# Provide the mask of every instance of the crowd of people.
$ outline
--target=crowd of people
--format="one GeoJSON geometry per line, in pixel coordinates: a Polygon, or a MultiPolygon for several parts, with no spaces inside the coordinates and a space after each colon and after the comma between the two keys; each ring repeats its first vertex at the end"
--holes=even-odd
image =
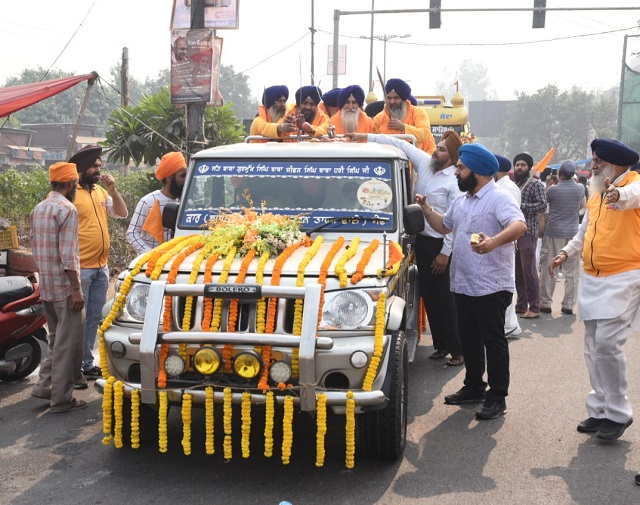
{"type": "MultiPolygon", "coordinates": [[[[577,430],[607,442],[620,438],[633,421],[631,404],[627,395],[626,360],[623,347],[632,329],[640,330],[640,240],[632,238],[640,236],[640,174],[631,168],[638,165],[639,154],[615,139],[596,139],[592,142],[591,181],[577,181],[575,163],[569,159],[544,179],[529,152],[519,153],[511,160],[476,143],[464,143],[456,131],[447,131],[436,145],[426,113],[416,105],[409,85],[399,78],[386,81],[383,105],[366,111],[364,90],[356,84],[324,93],[315,85],[303,86],[295,91],[295,103],[288,106],[289,90],[284,84],[265,88],[258,112],[251,126],[250,135],[279,139],[344,135],[349,141],[391,144],[405,152],[415,171],[414,200],[424,210],[425,230],[416,237],[416,256],[420,285],[434,347],[430,359],[447,359],[447,365],[466,367],[462,389],[445,396],[446,404],[482,403],[476,419],[489,421],[505,414],[510,378],[508,338],[522,333],[518,318],[533,319],[552,312],[557,268],[562,268],[564,291],[559,312],[573,316],[576,302],[585,327],[584,354],[592,389],[585,398],[588,417],[577,425],[577,430]],[[415,139],[415,145],[390,134],[405,134],[415,139]]],[[[85,401],[73,399],[73,390],[87,388],[87,380],[103,376],[92,355],[108,284],[109,235],[107,218],[125,219],[129,214],[112,176],[101,173],[101,147],[89,145],[64,162],[50,166],[51,194],[32,210],[31,223],[34,256],[41,277],[41,290],[50,332],[49,349],[31,396],[49,401],[51,412],[69,412],[87,407],[85,401]]],[[[186,160],[180,152],[165,154],[155,173],[163,187],[143,197],[135,208],[126,237],[138,253],[144,253],[168,239],[170,231],[162,227],[161,211],[168,201],[179,201],[186,176],[186,160]]]]}

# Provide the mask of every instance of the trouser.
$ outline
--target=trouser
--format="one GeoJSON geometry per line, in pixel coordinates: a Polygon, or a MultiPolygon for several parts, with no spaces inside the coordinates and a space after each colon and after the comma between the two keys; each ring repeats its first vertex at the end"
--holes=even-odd
{"type": "Polygon", "coordinates": [[[539,279],[535,254],[537,239],[530,234],[526,234],[517,239],[516,262],[516,269],[515,273],[517,297],[516,309],[522,311],[530,310],[533,312],[539,312],[539,279]]]}
{"type": "MultiPolygon", "coordinates": [[[[543,239],[541,254],[540,295],[540,306],[545,307],[551,307],[556,284],[556,279],[551,277],[548,271],[548,265],[563,247],[569,242],[570,238],[565,238],[549,237],[545,235],[543,239]]],[[[561,306],[565,309],[573,309],[575,304],[576,289],[578,281],[578,266],[579,256],[568,257],[562,265],[562,269],[565,291],[561,306]]]]}
{"type": "Polygon", "coordinates": [[[76,311],[72,310],[72,304],[71,295],[64,300],[56,301],[42,301],[48,326],[48,353],[40,365],[39,378],[34,390],[41,395],[51,392],[50,406],[69,404],[73,398],[74,385],[82,359],[83,341],[84,310],[76,311]]]}
{"type": "Polygon", "coordinates": [[[84,347],[82,363],[82,369],[86,371],[94,367],[93,349],[95,345],[97,331],[102,319],[102,309],[105,303],[109,284],[109,270],[107,265],[103,267],[89,269],[81,268],[81,283],[83,294],[85,299],[86,315],[84,334],[84,347]]]}
{"type": "Polygon", "coordinates": [[[509,368],[509,349],[504,330],[505,320],[505,312],[514,294],[506,290],[486,295],[475,297],[456,293],[455,297],[466,372],[464,382],[465,386],[484,391],[488,384],[487,399],[498,400],[507,397],[510,377],[509,368]],[[482,380],[486,369],[488,381],[482,380]]]}
{"type": "Polygon", "coordinates": [[[447,265],[443,273],[436,275],[432,274],[431,267],[433,261],[442,249],[443,239],[421,235],[417,235],[416,244],[416,260],[418,268],[421,296],[424,302],[433,342],[434,349],[450,352],[452,356],[462,356],[462,348],[458,332],[455,298],[450,289],[450,261],[447,265]]]}

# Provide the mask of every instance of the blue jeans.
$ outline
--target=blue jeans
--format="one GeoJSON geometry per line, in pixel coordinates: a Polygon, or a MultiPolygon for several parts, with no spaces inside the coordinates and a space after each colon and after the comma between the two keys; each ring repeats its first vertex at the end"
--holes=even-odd
{"type": "Polygon", "coordinates": [[[109,282],[109,270],[107,265],[101,268],[81,268],[81,286],[85,300],[86,316],[84,332],[84,344],[82,368],[85,371],[92,369],[94,365],[93,350],[95,343],[98,328],[101,322],[103,305],[106,303],[106,299],[109,282]]]}

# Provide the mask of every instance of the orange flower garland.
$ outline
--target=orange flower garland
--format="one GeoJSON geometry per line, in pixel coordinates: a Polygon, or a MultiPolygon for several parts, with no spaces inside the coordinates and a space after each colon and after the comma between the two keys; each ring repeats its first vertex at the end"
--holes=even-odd
{"type": "Polygon", "coordinates": [[[147,263],[147,268],[145,271],[145,275],[150,278],[155,267],[157,261],[161,256],[169,251],[178,244],[183,241],[190,237],[184,236],[179,236],[181,237],[176,237],[155,247],[153,250],[148,253],[150,256],[147,263]]]}
{"type": "MultiPolygon", "coordinates": [[[[193,261],[191,273],[187,282],[189,284],[195,284],[195,283],[200,272],[201,265],[205,257],[209,255],[213,246],[208,244],[198,255],[193,261]]],[[[182,331],[188,331],[190,328],[194,297],[189,295],[186,299],[183,319],[181,327],[182,327],[182,331]]],[[[187,357],[184,355],[183,359],[187,357]]]]}
{"type": "MultiPolygon", "coordinates": [[[[162,272],[164,265],[172,258],[181,252],[186,247],[198,242],[202,242],[202,237],[199,235],[193,235],[185,237],[180,237],[180,239],[175,245],[158,257],[150,274],[146,274],[153,280],[157,280],[162,272]]],[[[149,267],[148,267],[145,273],[149,272],[149,267]]]]}
{"type": "Polygon", "coordinates": [[[335,269],[335,274],[339,277],[340,281],[340,287],[344,288],[347,287],[347,277],[345,265],[357,252],[360,241],[360,237],[355,237],[340,258],[336,264],[335,269]]]}
{"type": "Polygon", "coordinates": [[[167,376],[165,366],[165,361],[168,355],[169,349],[169,343],[162,343],[160,347],[159,358],[158,386],[160,388],[165,388],[167,384],[167,376]]]}
{"type": "MultiPolygon", "coordinates": [[[[201,326],[203,331],[209,331],[213,313],[213,299],[208,297],[204,301],[203,318],[201,326]]],[[[212,282],[213,266],[219,257],[219,254],[214,253],[208,257],[205,266],[204,278],[203,280],[204,284],[208,284],[212,282]]]]}
{"type": "MultiPolygon", "coordinates": [[[[221,273],[218,280],[218,283],[223,284],[227,281],[230,269],[236,254],[236,248],[232,247],[229,251],[223,265],[221,273]]],[[[214,308],[212,325],[210,329],[211,332],[218,332],[220,329],[223,304],[222,299],[218,298],[215,301],[214,308]]]]}
{"type": "Polygon", "coordinates": [[[363,384],[363,391],[371,391],[379,366],[383,351],[383,341],[385,328],[386,308],[386,293],[381,293],[378,299],[376,307],[376,318],[374,340],[374,351],[369,364],[367,370],[363,384]]]}
{"type": "MultiPolygon", "coordinates": [[[[234,284],[240,284],[244,283],[248,268],[256,254],[256,250],[252,249],[244,256],[236,279],[234,284]]],[[[239,299],[232,299],[229,305],[229,312],[227,326],[227,331],[235,333],[238,314],[239,299]]]]}
{"type": "Polygon", "coordinates": [[[352,276],[350,280],[351,284],[357,284],[364,276],[364,271],[370,260],[372,255],[375,251],[379,245],[379,240],[374,239],[370,245],[365,249],[359,262],[356,268],[356,272],[352,276]]]}
{"type": "Polygon", "coordinates": [[[379,269],[377,273],[379,278],[395,275],[398,271],[404,257],[404,254],[400,245],[393,241],[389,241],[389,260],[387,264],[384,269],[379,269]]]}
{"type": "MultiPolygon", "coordinates": [[[[266,298],[262,298],[257,302],[256,315],[256,333],[264,333],[266,325],[266,298]]],[[[264,252],[260,257],[256,271],[256,283],[259,285],[263,285],[264,279],[264,270],[267,262],[270,256],[268,252],[264,252]]]]}

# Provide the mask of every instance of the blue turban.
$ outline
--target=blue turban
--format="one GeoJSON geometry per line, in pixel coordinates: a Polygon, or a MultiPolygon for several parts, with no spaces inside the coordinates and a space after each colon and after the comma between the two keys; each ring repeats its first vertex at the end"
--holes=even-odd
{"type": "Polygon", "coordinates": [[[525,153],[520,153],[514,157],[513,164],[515,165],[519,161],[524,161],[527,165],[529,169],[531,169],[533,165],[533,159],[529,154],[525,153]]]}
{"type": "Polygon", "coordinates": [[[639,155],[625,144],[615,139],[601,138],[592,140],[591,148],[598,158],[614,165],[625,167],[633,165],[639,162],[639,155]]]}
{"type": "Polygon", "coordinates": [[[262,102],[265,107],[269,108],[274,105],[275,101],[279,99],[283,96],[285,97],[285,101],[289,96],[289,91],[287,86],[281,85],[275,85],[277,86],[272,86],[265,89],[263,94],[263,98],[262,102]]]}
{"type": "Polygon", "coordinates": [[[411,96],[411,89],[409,85],[404,81],[400,79],[394,78],[388,80],[385,86],[385,91],[387,94],[392,90],[396,92],[404,102],[411,96]]]}
{"type": "Polygon", "coordinates": [[[498,161],[492,153],[482,145],[477,143],[464,144],[459,148],[458,155],[463,164],[475,173],[479,175],[488,176],[492,176],[498,171],[499,165],[498,161]]]}
{"type": "Polygon", "coordinates": [[[337,101],[341,88],[335,88],[322,94],[322,100],[327,106],[332,107],[338,107],[337,101]]]}
{"type": "Polygon", "coordinates": [[[352,95],[357,102],[360,108],[362,108],[364,101],[365,95],[364,91],[360,86],[356,85],[352,85],[346,87],[341,90],[338,96],[337,101],[337,105],[341,110],[351,95],[352,95]]]}
{"type": "Polygon", "coordinates": [[[509,159],[501,155],[493,153],[498,162],[498,172],[503,172],[505,173],[510,171],[512,166],[512,165],[509,159]]]}
{"type": "Polygon", "coordinates": [[[295,94],[296,105],[300,106],[300,104],[308,98],[312,99],[317,106],[322,99],[322,93],[319,87],[315,86],[303,86],[296,91],[295,94]]]}
{"type": "Polygon", "coordinates": [[[418,104],[417,99],[412,95],[410,95],[408,99],[413,106],[417,106],[418,104]]]}

